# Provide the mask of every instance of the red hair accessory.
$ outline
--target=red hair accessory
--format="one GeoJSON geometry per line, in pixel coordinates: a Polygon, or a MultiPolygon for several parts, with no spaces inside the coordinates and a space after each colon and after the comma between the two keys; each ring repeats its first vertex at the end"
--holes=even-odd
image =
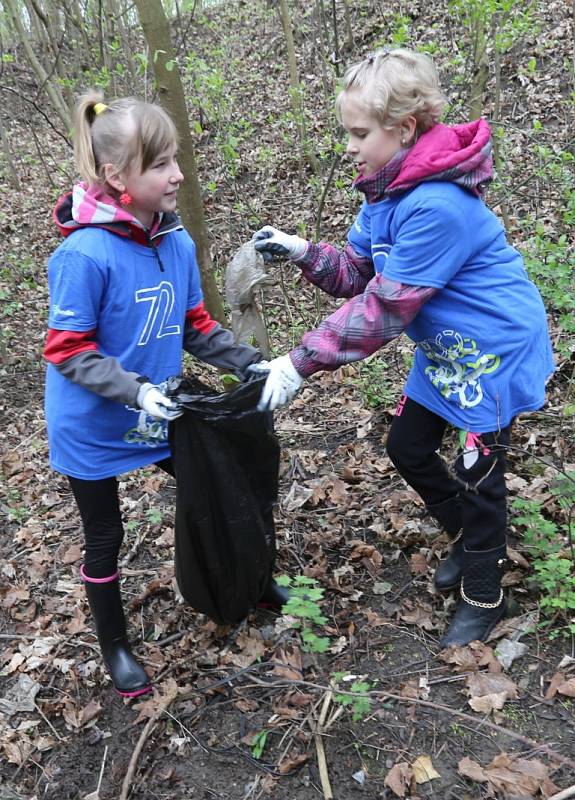
{"type": "Polygon", "coordinates": [[[124,191],[120,196],[119,200],[120,204],[124,206],[128,206],[132,204],[133,200],[132,196],[128,193],[130,192],[124,191]]]}

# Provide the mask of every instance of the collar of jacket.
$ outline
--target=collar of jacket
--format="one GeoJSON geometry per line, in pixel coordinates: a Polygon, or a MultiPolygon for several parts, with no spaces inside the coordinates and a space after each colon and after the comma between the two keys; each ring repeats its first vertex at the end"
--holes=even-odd
{"type": "Polygon", "coordinates": [[[77,214],[78,198],[75,187],[74,191],[64,194],[58,201],[53,211],[53,220],[65,238],[75,231],[88,227],[98,227],[143,245],[150,246],[165,235],[184,228],[177,214],[172,212],[159,214],[154,224],[150,230],[146,229],[139,221],[114,202],[92,204],[94,208],[93,213],[89,216],[85,213],[77,214]]]}
{"type": "Polygon", "coordinates": [[[485,120],[480,119],[465,124],[450,126],[439,123],[425,133],[408,150],[401,150],[383,167],[376,174],[355,180],[354,187],[363,193],[370,204],[389,197],[402,194],[423,182],[432,181],[445,181],[457,184],[479,197],[493,177],[491,129],[485,120]]]}

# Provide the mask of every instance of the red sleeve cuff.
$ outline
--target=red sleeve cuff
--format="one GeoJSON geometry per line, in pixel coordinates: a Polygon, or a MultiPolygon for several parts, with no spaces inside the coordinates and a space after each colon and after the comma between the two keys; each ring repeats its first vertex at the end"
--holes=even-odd
{"type": "Polygon", "coordinates": [[[82,352],[98,350],[97,346],[93,339],[96,331],[94,330],[80,332],[49,329],[47,335],[44,350],[44,358],[49,362],[55,364],[60,364],[66,361],[72,357],[82,352]]]}
{"type": "Polygon", "coordinates": [[[202,334],[207,335],[216,327],[218,323],[212,319],[205,308],[204,301],[201,301],[197,306],[187,311],[186,316],[186,322],[192,326],[196,331],[202,334]]]}

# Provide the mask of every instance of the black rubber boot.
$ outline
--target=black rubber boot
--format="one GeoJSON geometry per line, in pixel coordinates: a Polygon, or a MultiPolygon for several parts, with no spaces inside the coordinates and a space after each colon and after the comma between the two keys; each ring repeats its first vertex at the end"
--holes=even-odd
{"type": "Polygon", "coordinates": [[[462,527],[462,521],[459,498],[455,496],[441,503],[427,506],[428,511],[447,533],[452,542],[452,546],[446,559],[437,567],[434,577],[434,584],[436,589],[441,592],[448,592],[460,587],[463,565],[463,544],[461,539],[462,527]]]}
{"type": "Polygon", "coordinates": [[[117,692],[124,697],[135,697],[153,690],[150,681],[145,671],[136,660],[131,651],[127,636],[125,619],[121,601],[118,572],[108,578],[94,579],[86,575],[82,566],[80,572],[85,584],[86,592],[94,621],[103,658],[117,692]]]}
{"type": "Polygon", "coordinates": [[[454,645],[466,645],[475,640],[485,641],[499,620],[503,618],[507,610],[507,603],[501,588],[501,578],[506,556],[506,545],[486,551],[468,551],[463,547],[463,574],[460,591],[461,599],[454,617],[446,634],[440,642],[440,647],[444,648],[454,645]]]}
{"type": "Polygon", "coordinates": [[[271,579],[258,603],[258,608],[271,610],[279,612],[288,601],[290,597],[290,594],[288,589],[279,585],[275,580],[271,579]]]}

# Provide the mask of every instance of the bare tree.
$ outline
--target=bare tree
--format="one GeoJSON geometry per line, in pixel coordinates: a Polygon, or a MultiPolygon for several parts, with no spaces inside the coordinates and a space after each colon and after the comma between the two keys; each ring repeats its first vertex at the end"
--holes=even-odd
{"type": "Polygon", "coordinates": [[[31,66],[41,87],[47,94],[58,116],[65,127],[66,133],[71,129],[72,123],[70,111],[62,93],[60,86],[56,78],[48,73],[37,56],[28,32],[23,24],[19,8],[14,0],[4,0],[4,6],[15,29],[31,66]]]}
{"type": "Polygon", "coordinates": [[[186,179],[179,194],[179,205],[183,223],[190,232],[196,244],[198,262],[200,269],[206,306],[212,317],[223,323],[225,318],[222,300],[217,287],[213,271],[201,189],[198,180],[193,139],[191,134],[183,87],[176,61],[170,34],[169,24],[164,11],[161,0],[135,0],[140,19],[152,58],[154,72],[160,101],[174,120],[180,136],[179,162],[186,179]]]}
{"type": "Polygon", "coordinates": [[[471,17],[471,31],[473,39],[473,76],[470,90],[469,99],[470,115],[471,119],[479,119],[483,112],[483,100],[486,87],[489,76],[489,69],[487,53],[487,38],[484,18],[480,12],[476,11],[471,17]]]}
{"type": "Polygon", "coordinates": [[[351,14],[348,0],[343,0],[344,9],[344,13],[346,32],[346,45],[349,50],[353,50],[354,44],[353,31],[351,18],[351,14]]]}
{"type": "Polygon", "coordinates": [[[285,39],[290,79],[290,97],[294,118],[300,141],[300,164],[303,163],[303,158],[307,159],[314,171],[318,171],[317,159],[308,151],[302,97],[302,88],[299,80],[295,50],[291,18],[286,0],[279,0],[279,11],[285,39]]]}

